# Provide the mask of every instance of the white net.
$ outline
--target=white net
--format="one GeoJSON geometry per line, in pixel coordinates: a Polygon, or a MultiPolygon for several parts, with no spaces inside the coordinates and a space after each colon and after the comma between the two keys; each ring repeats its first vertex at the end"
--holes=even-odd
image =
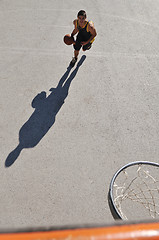
{"type": "Polygon", "coordinates": [[[113,186],[113,192],[114,204],[122,218],[122,219],[126,219],[133,220],[140,219],[159,218],[159,168],[152,165],[147,165],[142,164],[138,165],[134,165],[123,170],[117,177],[113,186]]]}

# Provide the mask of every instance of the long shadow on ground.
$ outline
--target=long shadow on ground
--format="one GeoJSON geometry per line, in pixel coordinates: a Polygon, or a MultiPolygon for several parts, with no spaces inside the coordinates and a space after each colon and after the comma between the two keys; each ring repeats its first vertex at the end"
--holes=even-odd
{"type": "Polygon", "coordinates": [[[82,64],[87,56],[83,55],[77,65],[75,69],[71,74],[67,80],[67,78],[71,70],[71,67],[68,67],[67,70],[60,80],[56,88],[52,88],[50,89],[51,93],[47,98],[46,96],[46,92],[42,92],[35,97],[32,102],[32,107],[36,109],[28,120],[22,127],[19,132],[19,144],[8,156],[5,162],[5,167],[10,167],[16,160],[24,148],[32,148],[36,146],[52,126],[53,125],[55,121],[56,115],[57,114],[64,103],[65,100],[68,95],[69,88],[72,81],[75,77],[77,73],[79,68],[82,64]]]}

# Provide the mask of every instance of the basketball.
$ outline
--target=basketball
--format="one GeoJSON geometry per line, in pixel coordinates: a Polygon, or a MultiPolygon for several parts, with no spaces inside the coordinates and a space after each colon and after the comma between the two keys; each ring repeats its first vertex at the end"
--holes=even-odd
{"type": "Polygon", "coordinates": [[[65,34],[63,41],[64,39],[64,43],[67,45],[69,45],[73,44],[74,40],[71,36],[72,35],[68,34],[66,36],[65,34]]]}

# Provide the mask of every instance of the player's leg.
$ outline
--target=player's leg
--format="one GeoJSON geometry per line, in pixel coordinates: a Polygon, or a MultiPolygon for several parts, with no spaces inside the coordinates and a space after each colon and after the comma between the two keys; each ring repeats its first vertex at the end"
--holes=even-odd
{"type": "Polygon", "coordinates": [[[80,51],[76,50],[74,52],[74,56],[71,61],[70,64],[71,67],[74,67],[75,63],[76,63],[78,58],[79,52],[80,51]]]}
{"type": "Polygon", "coordinates": [[[92,46],[92,43],[90,41],[88,44],[84,45],[82,49],[83,49],[83,51],[89,50],[92,46]]]}
{"type": "Polygon", "coordinates": [[[74,57],[77,58],[78,58],[79,52],[79,50],[75,50],[74,53],[74,57]]]}
{"type": "Polygon", "coordinates": [[[70,66],[73,67],[74,67],[74,66],[77,61],[80,49],[81,49],[82,45],[80,43],[79,38],[77,35],[77,39],[74,45],[73,44],[74,50],[74,58],[73,56],[71,63],[70,61],[70,66]]]}

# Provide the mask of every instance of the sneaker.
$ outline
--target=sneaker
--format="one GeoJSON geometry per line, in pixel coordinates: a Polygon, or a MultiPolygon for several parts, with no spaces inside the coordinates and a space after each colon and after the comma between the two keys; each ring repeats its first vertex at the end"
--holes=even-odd
{"type": "Polygon", "coordinates": [[[75,57],[73,57],[71,63],[70,61],[70,66],[73,67],[74,67],[75,63],[77,62],[77,58],[75,57]]]}
{"type": "Polygon", "coordinates": [[[88,50],[91,48],[91,45],[87,47],[89,48],[85,49],[88,50]]]}

